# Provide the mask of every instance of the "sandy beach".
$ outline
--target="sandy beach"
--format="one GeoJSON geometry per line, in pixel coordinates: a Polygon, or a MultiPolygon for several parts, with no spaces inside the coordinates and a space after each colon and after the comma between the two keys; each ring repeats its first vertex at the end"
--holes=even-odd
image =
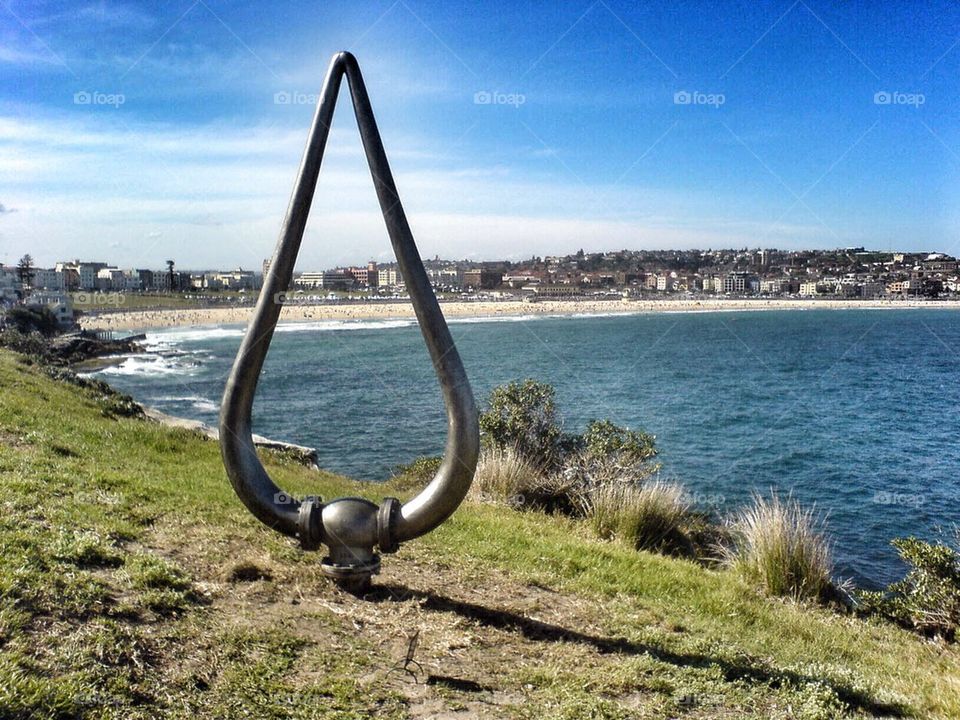
{"type": "MultiPolygon", "coordinates": [[[[960,309],[960,301],[890,300],[762,299],[704,298],[700,299],[628,300],[564,300],[535,302],[507,301],[446,302],[441,305],[445,317],[507,317],[556,315],[560,316],[622,314],[666,312],[843,309],[886,309],[939,308],[960,309]]],[[[253,307],[212,308],[129,311],[122,311],[87,315],[80,320],[83,328],[122,331],[191,326],[246,324],[252,315],[253,307]]],[[[412,305],[401,302],[354,303],[301,305],[295,304],[285,306],[281,315],[281,322],[373,320],[412,318],[414,314],[412,305]]]]}

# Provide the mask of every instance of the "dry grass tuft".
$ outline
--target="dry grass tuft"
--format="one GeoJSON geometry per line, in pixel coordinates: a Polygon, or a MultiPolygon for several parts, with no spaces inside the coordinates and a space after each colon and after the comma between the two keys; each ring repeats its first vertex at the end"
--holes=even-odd
{"type": "Polygon", "coordinates": [[[579,508],[579,502],[573,488],[559,475],[545,474],[511,448],[490,448],[482,451],[477,467],[470,493],[475,500],[501,502],[514,507],[531,508],[575,514],[579,508]]]}
{"type": "Polygon", "coordinates": [[[683,487],[678,484],[659,480],[639,486],[631,483],[616,483],[603,485],[593,490],[588,500],[588,513],[591,524],[599,536],[606,539],[619,538],[638,549],[675,551],[689,548],[689,543],[684,532],[684,527],[689,517],[690,507],[683,487]]]}
{"type": "Polygon", "coordinates": [[[757,584],[768,594],[797,600],[820,599],[827,597],[831,588],[832,559],[829,544],[823,532],[822,521],[813,508],[804,510],[796,500],[783,501],[775,493],[768,499],[755,494],[753,507],[742,510],[732,523],[734,545],[725,552],[726,564],[741,573],[746,579],[757,584]]]}
{"type": "Polygon", "coordinates": [[[477,499],[502,502],[513,505],[523,505],[525,495],[543,483],[541,472],[512,448],[494,448],[483,450],[480,455],[471,489],[472,496],[477,499]]]}

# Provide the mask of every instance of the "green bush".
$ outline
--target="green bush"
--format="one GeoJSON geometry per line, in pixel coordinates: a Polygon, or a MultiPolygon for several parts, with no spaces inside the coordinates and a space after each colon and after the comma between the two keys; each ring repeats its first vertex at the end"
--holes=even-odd
{"type": "Polygon", "coordinates": [[[557,419],[554,388],[548,384],[528,379],[521,382],[513,382],[496,388],[491,392],[488,410],[480,415],[480,425],[483,441],[488,447],[501,450],[512,449],[525,461],[545,471],[557,470],[562,458],[561,450],[563,434],[557,419]]]}
{"type": "Polygon", "coordinates": [[[49,361],[50,353],[48,342],[40,332],[22,332],[15,327],[8,327],[0,331],[0,347],[9,349],[32,358],[42,363],[49,361]]]}
{"type": "Polygon", "coordinates": [[[875,592],[862,591],[856,594],[860,604],[858,609],[861,613],[879,615],[924,635],[954,641],[960,621],[960,552],[942,543],[929,543],[913,537],[893,539],[892,544],[910,568],[903,579],[888,586],[887,591],[875,592]]]}
{"type": "Polygon", "coordinates": [[[616,425],[608,420],[592,420],[588,425],[582,437],[586,452],[595,457],[616,457],[621,463],[632,464],[641,463],[655,456],[657,452],[655,445],[655,436],[642,431],[633,431],[616,425]]]}
{"type": "Polygon", "coordinates": [[[27,335],[36,331],[44,336],[49,337],[58,333],[59,327],[55,314],[47,307],[38,308],[17,306],[10,309],[6,312],[6,324],[27,335]]]}
{"type": "Polygon", "coordinates": [[[443,458],[439,456],[417,456],[412,462],[395,466],[393,470],[393,478],[403,478],[415,481],[427,481],[433,478],[439,469],[442,462],[443,458]]]}
{"type": "Polygon", "coordinates": [[[582,436],[570,436],[567,442],[568,450],[563,462],[565,475],[574,478],[584,493],[611,483],[640,483],[649,478],[660,468],[659,464],[648,462],[657,455],[654,436],[642,431],[636,431],[621,427],[608,420],[591,420],[582,436]]]}

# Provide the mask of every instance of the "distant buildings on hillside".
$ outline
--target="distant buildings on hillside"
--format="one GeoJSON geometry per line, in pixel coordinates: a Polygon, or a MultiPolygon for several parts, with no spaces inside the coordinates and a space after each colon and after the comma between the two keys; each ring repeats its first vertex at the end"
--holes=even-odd
{"type": "MultiPolygon", "coordinates": [[[[434,259],[424,262],[428,278],[438,292],[536,298],[561,298],[583,296],[657,297],[676,294],[693,295],[867,298],[920,296],[947,297],[960,294],[960,275],[956,258],[940,253],[877,252],[858,247],[833,250],[785,251],[774,249],[738,250],[626,251],[535,257],[525,261],[475,262],[434,259]]],[[[51,268],[0,267],[0,304],[23,302],[32,297],[48,302],[64,318],[72,315],[71,293],[205,292],[258,291],[270,269],[270,261],[265,259],[260,272],[245,270],[190,272],[176,270],[171,260],[161,269],[124,269],[105,262],[77,260],[59,262],[51,268]]],[[[374,295],[403,293],[404,281],[397,263],[378,264],[372,261],[364,265],[295,273],[291,287],[305,291],[349,291],[374,295]]]]}

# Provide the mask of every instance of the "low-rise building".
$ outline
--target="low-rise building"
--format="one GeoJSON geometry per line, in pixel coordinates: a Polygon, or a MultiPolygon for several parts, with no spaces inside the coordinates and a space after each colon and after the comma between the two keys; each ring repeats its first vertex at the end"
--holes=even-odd
{"type": "Polygon", "coordinates": [[[775,278],[771,279],[762,279],[759,283],[759,291],[761,294],[774,295],[782,295],[790,292],[790,280],[787,278],[775,278]]]}
{"type": "Polygon", "coordinates": [[[507,274],[502,277],[502,283],[512,288],[520,288],[524,286],[539,283],[541,279],[539,275],[528,273],[518,273],[516,274],[507,274]]]}
{"type": "Polygon", "coordinates": [[[31,271],[32,276],[31,287],[39,289],[59,290],[61,291],[65,289],[64,278],[64,272],[59,272],[55,269],[33,268],[31,271]]]}
{"type": "Polygon", "coordinates": [[[0,303],[9,304],[17,300],[20,286],[16,268],[0,266],[0,303]]]}
{"type": "Polygon", "coordinates": [[[397,267],[379,267],[378,271],[377,286],[383,288],[389,288],[398,286],[403,284],[403,278],[397,267]]]}
{"type": "Polygon", "coordinates": [[[921,287],[921,280],[913,278],[908,279],[903,279],[891,282],[886,284],[886,292],[890,295],[906,295],[918,293],[921,287]]]}
{"type": "Polygon", "coordinates": [[[503,276],[502,273],[484,268],[473,268],[465,271],[463,275],[463,285],[477,290],[482,289],[492,289],[497,287],[501,284],[503,276]]]}
{"type": "Polygon", "coordinates": [[[353,275],[344,270],[331,270],[319,272],[310,272],[302,273],[296,282],[297,286],[308,289],[346,290],[352,288],[356,282],[353,275]]]}
{"type": "Polygon", "coordinates": [[[231,290],[254,290],[259,289],[259,283],[256,274],[252,271],[244,271],[241,267],[229,272],[216,273],[215,278],[222,289],[231,290]]]}
{"type": "Polygon", "coordinates": [[[61,262],[56,264],[55,271],[67,274],[75,274],[76,287],[70,287],[73,281],[66,278],[64,284],[66,289],[88,290],[93,290],[97,289],[98,272],[107,267],[107,263],[101,262],[82,262],[78,259],[71,262],[61,262]]]}
{"type": "Polygon", "coordinates": [[[366,267],[358,266],[346,268],[345,271],[353,277],[355,285],[362,288],[375,287],[378,285],[379,274],[378,267],[376,262],[370,261],[366,267]]]}
{"type": "Polygon", "coordinates": [[[67,292],[43,291],[32,292],[25,302],[26,307],[47,308],[54,314],[59,325],[63,328],[71,327],[74,323],[74,314],[72,298],[67,292]]]}
{"type": "Polygon", "coordinates": [[[747,273],[736,272],[729,273],[721,278],[722,284],[721,292],[733,294],[744,294],[750,292],[759,287],[759,282],[757,278],[747,273]]]}
{"type": "Polygon", "coordinates": [[[881,297],[885,294],[886,290],[884,283],[877,281],[864,281],[859,286],[859,291],[860,297],[868,299],[881,297]]]}
{"type": "Polygon", "coordinates": [[[536,297],[541,298],[559,298],[580,296],[584,294],[581,286],[570,284],[541,284],[525,287],[524,290],[531,289],[536,297]]]}
{"type": "Polygon", "coordinates": [[[98,271],[96,279],[96,290],[100,291],[117,290],[123,290],[125,285],[123,271],[115,267],[107,267],[98,271]]]}
{"type": "Polygon", "coordinates": [[[803,297],[814,297],[818,295],[820,291],[820,285],[818,281],[809,281],[805,282],[801,282],[799,286],[799,295],[803,297]]]}

